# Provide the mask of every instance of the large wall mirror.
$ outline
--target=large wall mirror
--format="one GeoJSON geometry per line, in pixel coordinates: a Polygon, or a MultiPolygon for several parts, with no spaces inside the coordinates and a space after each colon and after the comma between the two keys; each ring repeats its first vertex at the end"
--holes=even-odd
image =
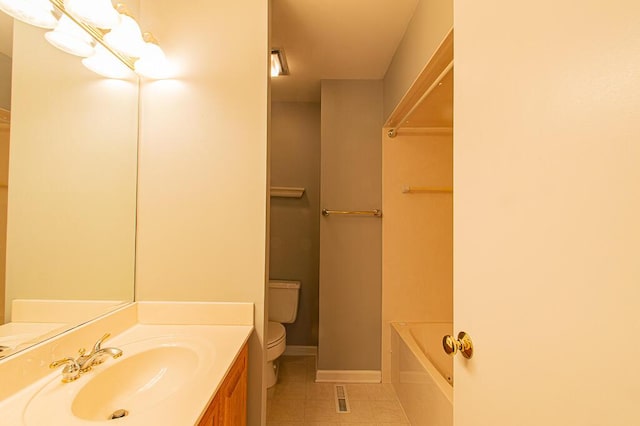
{"type": "Polygon", "coordinates": [[[1,41],[0,64],[0,96],[5,96],[7,69],[1,66],[10,61],[10,103],[8,108],[0,102],[0,108],[10,109],[0,131],[0,258],[4,271],[0,266],[0,359],[134,300],[138,111],[138,81],[105,79],[86,69],[78,58],[54,48],[44,38],[45,30],[16,21],[0,12],[1,37],[11,35],[14,42],[1,41]],[[5,31],[10,24],[14,31],[5,31]]]}

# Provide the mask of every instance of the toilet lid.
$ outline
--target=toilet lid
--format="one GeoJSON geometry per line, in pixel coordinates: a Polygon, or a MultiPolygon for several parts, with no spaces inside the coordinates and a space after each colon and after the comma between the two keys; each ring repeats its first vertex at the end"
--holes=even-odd
{"type": "Polygon", "coordinates": [[[280,343],[284,339],[286,335],[285,328],[282,324],[276,322],[268,321],[267,338],[267,347],[269,348],[274,346],[280,343]]]}

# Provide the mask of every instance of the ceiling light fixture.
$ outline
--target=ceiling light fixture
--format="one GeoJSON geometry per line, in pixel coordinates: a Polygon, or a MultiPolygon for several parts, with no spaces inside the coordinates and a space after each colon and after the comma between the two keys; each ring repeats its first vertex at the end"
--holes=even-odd
{"type": "Polygon", "coordinates": [[[284,75],[289,75],[289,70],[285,54],[283,49],[277,49],[273,48],[275,49],[271,49],[271,77],[276,77],[284,75]]]}

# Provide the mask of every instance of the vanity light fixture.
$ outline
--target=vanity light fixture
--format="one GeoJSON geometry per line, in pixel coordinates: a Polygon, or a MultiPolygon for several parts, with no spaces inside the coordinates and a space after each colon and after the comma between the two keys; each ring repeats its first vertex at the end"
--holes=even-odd
{"type": "Polygon", "coordinates": [[[104,35],[104,41],[112,48],[125,55],[136,58],[141,56],[144,45],[140,28],[136,21],[126,14],[120,14],[120,23],[104,35]]]}
{"type": "Polygon", "coordinates": [[[0,0],[0,10],[6,13],[12,17],[19,20],[38,27],[48,29],[52,29],[57,25],[57,20],[54,14],[54,10],[53,6],[49,0],[0,0]]]}
{"type": "Polygon", "coordinates": [[[135,19],[128,14],[124,5],[118,4],[115,9],[110,0],[0,0],[0,10],[17,19],[33,25],[54,30],[46,33],[45,37],[51,44],[68,53],[85,57],[82,62],[89,69],[105,77],[123,79],[130,78],[134,71],[141,76],[154,79],[168,78],[169,72],[169,64],[162,50],[155,39],[143,39],[140,28],[135,19]],[[56,16],[61,16],[59,22],[56,16]]]}
{"type": "Polygon", "coordinates": [[[284,75],[289,75],[289,70],[284,51],[283,49],[275,49],[275,48],[271,50],[271,77],[276,77],[284,75]]]}
{"type": "Polygon", "coordinates": [[[45,33],[46,40],[56,47],[70,54],[83,57],[89,57],[94,53],[93,38],[67,16],[63,15],[60,19],[56,28],[52,31],[45,33]]]}
{"type": "Polygon", "coordinates": [[[170,71],[170,66],[163,51],[158,44],[158,43],[151,33],[145,33],[144,36],[145,44],[144,44],[140,58],[135,63],[135,72],[139,75],[147,78],[156,79],[168,78],[170,71]]]}
{"type": "Polygon", "coordinates": [[[107,78],[124,79],[131,77],[132,73],[131,69],[113,55],[104,47],[100,44],[97,44],[93,55],[82,60],[83,65],[92,71],[107,78]]]}
{"type": "Polygon", "coordinates": [[[103,29],[111,29],[120,23],[120,15],[114,8],[110,0],[64,0],[64,9],[76,18],[92,26],[103,29]]]}

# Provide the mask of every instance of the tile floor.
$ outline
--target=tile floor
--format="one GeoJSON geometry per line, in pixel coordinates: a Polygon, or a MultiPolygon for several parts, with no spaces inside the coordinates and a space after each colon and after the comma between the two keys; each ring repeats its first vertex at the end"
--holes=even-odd
{"type": "Polygon", "coordinates": [[[347,426],[351,425],[366,426],[385,426],[410,425],[398,400],[391,384],[345,384],[351,413],[336,413],[333,383],[315,383],[315,356],[282,356],[280,362],[279,382],[267,391],[267,426],[347,426]]]}

